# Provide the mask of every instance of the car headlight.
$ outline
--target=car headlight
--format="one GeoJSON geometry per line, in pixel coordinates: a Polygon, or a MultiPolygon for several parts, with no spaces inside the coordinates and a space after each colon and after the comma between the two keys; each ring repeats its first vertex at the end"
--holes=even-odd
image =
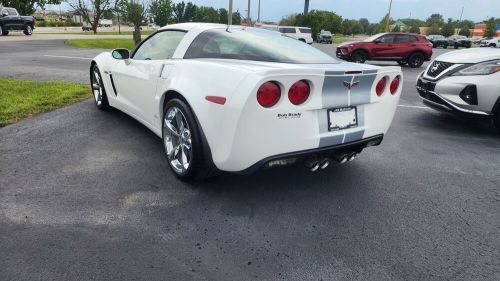
{"type": "Polygon", "coordinates": [[[455,76],[461,76],[482,75],[487,75],[495,73],[499,71],[500,71],[500,60],[492,60],[494,61],[489,61],[475,64],[462,69],[453,74],[455,76]]]}

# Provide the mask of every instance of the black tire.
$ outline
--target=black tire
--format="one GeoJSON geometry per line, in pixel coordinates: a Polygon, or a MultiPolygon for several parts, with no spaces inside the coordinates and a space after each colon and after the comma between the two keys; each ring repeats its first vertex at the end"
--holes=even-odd
{"type": "MultiPolygon", "coordinates": [[[[176,177],[183,181],[190,181],[201,180],[216,176],[217,172],[213,169],[207,166],[204,156],[202,137],[195,115],[189,106],[182,100],[177,98],[173,98],[166,103],[163,111],[162,120],[162,140],[164,151],[169,167],[176,177]],[[189,135],[191,139],[191,155],[188,168],[182,167],[186,170],[181,171],[173,165],[172,159],[168,156],[166,133],[166,114],[176,108],[179,110],[187,123],[188,127],[189,135]]],[[[183,146],[183,144],[179,144],[178,146],[183,146]]]]}
{"type": "Polygon", "coordinates": [[[353,53],[351,56],[351,61],[357,63],[364,63],[366,61],[367,57],[366,51],[358,50],[354,52],[353,53]]]}
{"type": "Polygon", "coordinates": [[[407,65],[409,63],[405,60],[398,60],[397,62],[401,67],[402,65],[402,67],[407,65]]]}
{"type": "Polygon", "coordinates": [[[30,25],[26,25],[24,29],[24,34],[28,36],[31,36],[33,32],[33,30],[31,26],[30,25]]]}
{"type": "Polygon", "coordinates": [[[437,44],[434,44],[433,42],[433,48],[437,48],[437,44]]]}
{"type": "Polygon", "coordinates": [[[458,44],[455,44],[454,47],[454,49],[458,49],[459,48],[458,44]]]}
{"type": "Polygon", "coordinates": [[[444,49],[448,49],[448,45],[446,43],[443,47],[444,49]]]}
{"type": "Polygon", "coordinates": [[[500,108],[498,108],[496,113],[493,118],[494,124],[499,134],[500,132],[500,108]]]}
{"type": "Polygon", "coordinates": [[[302,42],[305,43],[306,43],[306,40],[301,38],[301,39],[298,40],[302,42]]]}
{"type": "Polygon", "coordinates": [[[110,107],[108,100],[107,95],[102,78],[100,71],[97,65],[95,64],[94,64],[91,70],[90,77],[92,94],[96,105],[99,109],[104,111],[109,109],[110,107]],[[99,86],[99,88],[96,87],[99,86]],[[95,92],[98,91],[100,92],[95,92]]]}
{"type": "Polygon", "coordinates": [[[408,61],[408,65],[412,68],[417,68],[421,67],[424,62],[425,58],[423,54],[421,53],[414,53],[410,55],[407,61],[408,61]]]}
{"type": "Polygon", "coordinates": [[[0,25],[0,36],[7,36],[9,33],[9,31],[5,29],[0,25]]]}

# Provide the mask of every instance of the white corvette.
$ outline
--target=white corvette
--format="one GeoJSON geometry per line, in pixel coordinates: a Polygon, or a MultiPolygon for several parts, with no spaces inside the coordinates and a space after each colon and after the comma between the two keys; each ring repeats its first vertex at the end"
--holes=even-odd
{"type": "Polygon", "coordinates": [[[338,61],[311,46],[267,30],[214,24],[187,23],[165,26],[150,36],[132,51],[120,49],[98,55],[91,63],[90,78],[97,107],[103,110],[113,106],[138,120],[163,139],[165,153],[172,171],[180,178],[187,180],[206,177],[215,171],[250,172],[261,167],[282,166],[304,161],[312,171],[328,166],[330,159],[343,163],[352,159],[366,147],[380,144],[392,121],[402,89],[402,73],[400,67],[379,67],[338,61]]]}

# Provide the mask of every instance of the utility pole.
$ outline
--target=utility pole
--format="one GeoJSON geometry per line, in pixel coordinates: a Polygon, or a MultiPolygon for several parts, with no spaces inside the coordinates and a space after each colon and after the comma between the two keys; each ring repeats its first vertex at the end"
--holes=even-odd
{"type": "Polygon", "coordinates": [[[251,0],[248,0],[247,18],[247,25],[250,26],[252,25],[250,17],[251,10],[250,12],[251,3],[251,0]]]}
{"type": "Polygon", "coordinates": [[[386,20],[386,23],[385,32],[389,32],[389,26],[391,14],[392,4],[393,0],[390,0],[389,10],[388,12],[388,16],[386,20]]]}
{"type": "Polygon", "coordinates": [[[260,18],[261,6],[261,0],[258,0],[258,17],[257,22],[261,23],[260,22],[260,18]]]}
{"type": "Polygon", "coordinates": [[[309,10],[309,0],[305,0],[304,9],[304,15],[307,15],[309,10]]]}
{"type": "MultiPolygon", "coordinates": [[[[464,6],[462,6],[461,15],[460,14],[459,26],[462,22],[462,19],[464,10],[464,6]]],[[[454,34],[457,34],[455,33],[457,32],[455,28],[454,34]]],[[[461,26],[460,29],[461,31],[461,26]]],[[[459,30],[458,32],[460,32],[459,30]]]]}
{"type": "Polygon", "coordinates": [[[233,7],[233,0],[229,0],[228,18],[228,26],[232,25],[232,17],[233,11],[232,13],[233,7]]]}

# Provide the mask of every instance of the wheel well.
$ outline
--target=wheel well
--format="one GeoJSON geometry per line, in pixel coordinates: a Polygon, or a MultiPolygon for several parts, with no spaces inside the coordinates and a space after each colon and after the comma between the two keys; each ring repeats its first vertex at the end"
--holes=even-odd
{"type": "Polygon", "coordinates": [[[363,52],[366,56],[368,59],[369,53],[367,50],[363,49],[359,48],[361,49],[355,49],[351,54],[351,55],[357,52],[363,52]]]}
{"type": "Polygon", "coordinates": [[[306,42],[306,40],[302,38],[298,39],[299,41],[306,42]]]}
{"type": "Polygon", "coordinates": [[[415,51],[411,53],[410,53],[406,59],[408,60],[410,57],[416,54],[420,54],[420,55],[424,56],[425,59],[425,54],[421,51],[415,51]]]}
{"type": "Polygon", "coordinates": [[[500,115],[500,96],[499,96],[492,109],[492,114],[495,114],[500,115]]]}
{"type": "Polygon", "coordinates": [[[204,161],[208,167],[214,171],[218,170],[217,169],[212,159],[211,149],[206,138],[204,131],[201,125],[195,112],[192,107],[182,94],[174,90],[168,90],[162,97],[160,103],[161,106],[160,111],[160,119],[163,124],[163,112],[166,104],[171,100],[175,98],[179,99],[186,103],[186,105],[190,108],[193,113],[199,132],[201,136],[201,141],[203,149],[203,153],[204,161]]]}

